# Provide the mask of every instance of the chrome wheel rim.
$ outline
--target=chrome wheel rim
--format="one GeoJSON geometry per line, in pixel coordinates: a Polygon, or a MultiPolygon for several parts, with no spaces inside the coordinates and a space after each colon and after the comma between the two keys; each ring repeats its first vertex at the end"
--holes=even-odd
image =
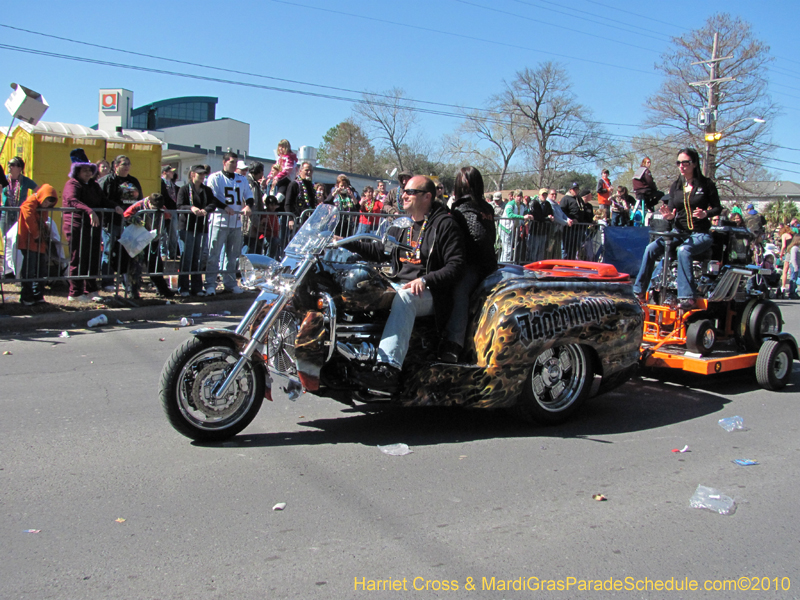
{"type": "Polygon", "coordinates": [[[715,333],[712,328],[708,328],[703,334],[702,339],[702,344],[705,349],[711,349],[715,342],[715,333]]]}
{"type": "Polygon", "coordinates": [[[584,352],[574,345],[565,345],[543,351],[537,358],[533,366],[530,383],[535,401],[545,410],[552,412],[560,412],[572,404],[579,398],[587,373],[588,365],[584,352]]]}
{"type": "Polygon", "coordinates": [[[248,365],[241,369],[226,395],[222,398],[214,398],[213,388],[224,379],[239,359],[239,355],[233,349],[226,347],[211,347],[193,356],[182,369],[178,378],[177,395],[179,406],[184,418],[198,428],[211,430],[229,427],[245,416],[255,400],[256,383],[254,370],[248,365]]]}
{"type": "Polygon", "coordinates": [[[780,332],[780,320],[778,316],[775,312],[768,312],[764,317],[761,325],[760,332],[762,336],[766,334],[775,334],[780,332]]]}

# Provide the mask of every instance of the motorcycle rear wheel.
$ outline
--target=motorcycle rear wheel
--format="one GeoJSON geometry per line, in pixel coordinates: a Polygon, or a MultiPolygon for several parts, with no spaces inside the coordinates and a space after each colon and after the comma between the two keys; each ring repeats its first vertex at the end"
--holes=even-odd
{"type": "Polygon", "coordinates": [[[592,354],[579,344],[567,344],[546,349],[536,357],[517,404],[511,407],[511,412],[522,419],[550,425],[563,423],[577,411],[589,395],[594,377],[592,354]]]}
{"type": "Polygon", "coordinates": [[[255,417],[263,402],[265,386],[265,375],[260,364],[246,363],[233,383],[225,397],[219,400],[213,399],[212,390],[216,384],[223,381],[239,358],[239,354],[231,340],[221,338],[191,338],[176,349],[164,365],[160,380],[160,401],[170,423],[177,431],[195,441],[212,442],[225,440],[241,432],[255,417]]]}

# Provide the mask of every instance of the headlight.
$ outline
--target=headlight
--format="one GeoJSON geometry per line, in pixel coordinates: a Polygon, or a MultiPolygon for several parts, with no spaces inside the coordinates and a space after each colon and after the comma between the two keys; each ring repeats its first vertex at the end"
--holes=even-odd
{"type": "Polygon", "coordinates": [[[241,274],[241,281],[244,286],[251,288],[265,282],[274,275],[277,270],[281,267],[281,263],[267,256],[255,254],[240,255],[239,264],[239,270],[241,274]]]}

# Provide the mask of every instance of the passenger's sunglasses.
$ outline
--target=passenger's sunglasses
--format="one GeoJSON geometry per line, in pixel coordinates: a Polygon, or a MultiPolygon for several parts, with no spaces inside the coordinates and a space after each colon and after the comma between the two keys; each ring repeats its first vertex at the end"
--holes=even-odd
{"type": "Polygon", "coordinates": [[[687,166],[693,164],[691,160],[686,160],[682,161],[678,160],[680,161],[676,161],[676,166],[687,166]]]}
{"type": "Polygon", "coordinates": [[[422,194],[426,193],[426,190],[414,189],[408,188],[403,190],[403,193],[411,196],[412,195],[422,194]]]}

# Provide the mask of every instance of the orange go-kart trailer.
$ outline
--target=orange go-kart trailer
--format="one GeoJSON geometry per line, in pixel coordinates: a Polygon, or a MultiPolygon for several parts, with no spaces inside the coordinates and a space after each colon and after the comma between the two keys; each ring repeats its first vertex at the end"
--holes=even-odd
{"type": "Polygon", "coordinates": [[[777,304],[762,298],[752,298],[745,302],[730,300],[717,302],[699,298],[696,309],[688,310],[657,304],[643,303],[645,315],[641,357],[641,365],[645,368],[671,368],[704,375],[754,368],[758,383],[767,390],[777,390],[783,388],[791,378],[793,360],[798,359],[798,347],[793,335],[780,331],[783,321],[777,304]]]}

